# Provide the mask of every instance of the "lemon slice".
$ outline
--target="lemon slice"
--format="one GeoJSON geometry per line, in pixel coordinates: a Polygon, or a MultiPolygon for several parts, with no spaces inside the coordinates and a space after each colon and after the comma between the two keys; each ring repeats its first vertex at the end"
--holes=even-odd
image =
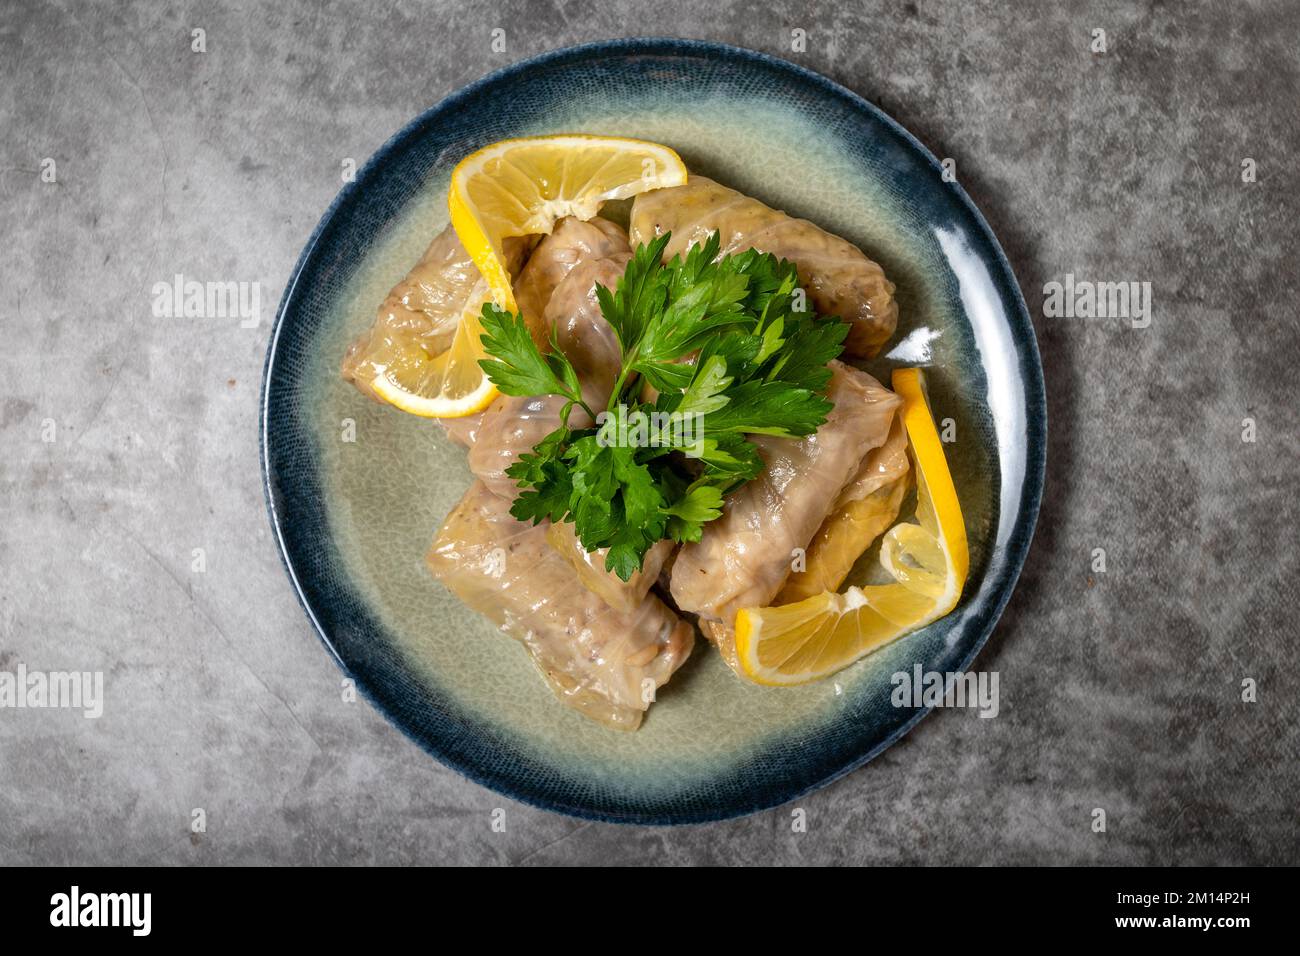
{"type": "Polygon", "coordinates": [[[634,139],[574,134],[502,140],[473,153],[459,163],[452,173],[448,200],[451,222],[459,238],[491,288],[496,304],[505,311],[517,312],[501,242],[508,237],[550,233],[556,221],[565,216],[591,220],[605,201],[624,199],[657,188],[681,185],[687,181],[687,171],[679,156],[667,146],[634,139]]]}
{"type": "Polygon", "coordinates": [[[469,296],[450,344],[445,352],[434,355],[415,345],[407,344],[401,348],[393,347],[370,358],[379,371],[371,386],[377,395],[401,410],[421,417],[454,418],[473,414],[486,408],[498,394],[497,388],[483,372],[477,361],[486,357],[480,340],[483,333],[481,322],[482,307],[493,297],[486,281],[480,279],[469,296]]]}
{"type": "Polygon", "coordinates": [[[366,358],[378,372],[370,387],[376,395],[403,411],[423,417],[450,418],[469,416],[486,408],[499,393],[477,363],[483,358],[481,312],[488,300],[507,311],[518,312],[502,247],[505,239],[551,232],[557,220],[568,215],[586,220],[595,216],[603,202],[627,198],[651,189],[685,184],[688,172],[675,152],[664,146],[639,140],[581,135],[563,135],[504,140],[469,155],[454,168],[447,200],[452,226],[483,277],[467,302],[448,350],[435,355],[409,343],[380,342],[366,358]]]}
{"type": "Polygon", "coordinates": [[[880,562],[894,583],[850,588],[844,593],[826,591],[796,603],[774,607],[741,609],[736,618],[736,650],[741,674],[756,683],[771,685],[796,685],[826,677],[905,634],[934,622],[957,606],[969,569],[969,553],[963,515],[925,394],[921,369],[897,369],[893,374],[893,387],[903,400],[903,417],[917,476],[917,523],[903,522],[894,526],[882,540],[880,562]]]}

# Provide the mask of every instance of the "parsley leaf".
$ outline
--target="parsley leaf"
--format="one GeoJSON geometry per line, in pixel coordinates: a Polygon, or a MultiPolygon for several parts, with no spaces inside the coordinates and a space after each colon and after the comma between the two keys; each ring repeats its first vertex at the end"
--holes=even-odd
{"type": "Polygon", "coordinates": [[[661,266],[661,259],[671,235],[666,234],[648,244],[637,247],[614,293],[598,285],[596,291],[602,315],[615,332],[625,357],[633,353],[646,329],[662,311],[667,296],[669,276],[661,266]]]}
{"type": "Polygon", "coordinates": [[[706,423],[709,432],[733,432],[782,436],[805,436],[813,433],[825,420],[833,406],[827,399],[807,389],[797,387],[781,380],[769,381],[747,381],[729,390],[727,405],[709,416],[706,423]]]}
{"type": "Polygon", "coordinates": [[[484,306],[481,321],[485,333],[480,337],[485,350],[497,358],[479,360],[480,367],[501,392],[512,396],[559,395],[585,408],[576,371],[569,360],[557,346],[544,354],[540,351],[522,315],[505,312],[491,302],[484,306]]]}
{"type": "Polygon", "coordinates": [[[561,459],[572,433],[566,426],[562,426],[538,443],[532,452],[524,453],[519,460],[506,468],[506,474],[524,488],[512,504],[511,513],[517,520],[538,523],[544,520],[563,521],[569,513],[569,503],[572,497],[572,487],[569,469],[561,459]]]}
{"type": "Polygon", "coordinates": [[[723,494],[717,484],[695,483],[675,503],[664,510],[671,517],[666,528],[672,539],[679,542],[694,542],[700,540],[704,524],[708,523],[721,515],[723,494]]]}
{"type": "Polygon", "coordinates": [[[765,465],[750,434],[795,438],[813,434],[833,408],[823,394],[832,374],[827,364],[840,354],[849,327],[835,318],[821,318],[808,310],[794,264],[753,250],[722,257],[716,232],[682,256],[663,262],[668,234],[636,249],[615,289],[595,287],[602,314],[616,334],[620,349],[620,368],[605,409],[597,416],[583,401],[577,371],[552,338],[549,351],[539,349],[522,318],[485,306],[483,346],[493,358],[479,363],[502,391],[512,395],[557,394],[576,404],[593,415],[595,427],[555,430],[506,470],[521,489],[510,511],[520,520],[572,521],[578,538],[588,552],[606,550],[605,568],[627,581],[642,566],[645,554],[658,540],[699,541],[705,525],[722,515],[725,496],[762,473],[765,465]],[[645,400],[644,384],[656,390],[652,401],[645,400]]]}

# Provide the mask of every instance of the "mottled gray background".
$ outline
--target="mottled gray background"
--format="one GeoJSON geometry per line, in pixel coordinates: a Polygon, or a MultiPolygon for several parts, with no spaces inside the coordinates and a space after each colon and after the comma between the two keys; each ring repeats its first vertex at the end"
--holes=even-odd
{"type": "Polygon", "coordinates": [[[5,347],[0,352],[0,666],[105,671],[107,712],[96,722],[66,711],[0,710],[0,863],[532,863],[631,862],[1226,863],[1298,861],[1296,377],[1300,7],[1278,4],[1161,4],[982,5],[947,3],[629,3],[48,3],[0,1],[0,306],[5,347]],[[979,663],[1001,673],[1001,716],[941,711],[869,767],[804,800],[810,830],[791,834],[789,807],[730,823],[667,830],[588,824],[510,803],[438,766],[366,704],[340,701],[340,675],[295,602],[269,534],[258,477],[256,395],[273,308],[304,241],[339,187],[340,157],[364,158],[416,113],[492,69],[554,47],[613,36],[657,33],[724,40],[800,61],[881,104],[941,156],[947,155],[1007,249],[1035,317],[1046,373],[1051,418],[1048,484],[1037,536],[1020,586],[979,663]],[[1042,319],[1043,283],[1062,275],[1152,282],[1155,322],[1139,332],[1117,321],[1042,319]],[[261,282],[263,324],[153,319],[149,289],[174,274],[261,282]],[[1107,30],[1109,53],[1088,52],[1092,28],[1107,30]],[[491,53],[490,30],[508,28],[508,53],[491,53]],[[193,807],[207,810],[207,833],[189,833],[193,807]],[[57,160],[57,185],[40,182],[42,158],[57,160]],[[1241,702],[1242,678],[1258,681],[1258,703],[1241,702]],[[808,30],[807,52],[790,52],[793,27],[808,30]],[[1108,811],[1108,833],[1091,832],[1093,807],[1108,811]],[[206,29],[207,54],[190,52],[193,27],[206,29]],[[507,807],[507,832],[491,832],[489,813],[507,807]],[[1241,182],[1242,158],[1258,161],[1258,182],[1241,182]],[[1105,547],[1108,572],[1092,574],[1090,553],[1105,547]],[[194,547],[206,549],[207,573],[190,572],[194,547]],[[1257,420],[1258,442],[1242,443],[1243,418],[1257,420]],[[57,441],[41,442],[43,420],[57,423],[57,441]]]}

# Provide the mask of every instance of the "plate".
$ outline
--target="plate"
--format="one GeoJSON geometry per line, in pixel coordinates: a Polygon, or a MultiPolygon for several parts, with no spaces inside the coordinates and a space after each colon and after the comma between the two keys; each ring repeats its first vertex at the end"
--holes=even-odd
{"type": "Polygon", "coordinates": [[[926,708],[891,703],[896,672],[968,670],[1014,588],[1032,534],[1044,477],[1046,413],[1037,343],[1015,278],[991,230],[959,184],[945,181],[939,161],[902,127],[865,100],[817,74],[773,57],[715,43],[636,38],[585,45],[520,62],[453,94],[402,129],[345,185],[306,244],[280,304],[266,359],[261,409],[262,467],[269,514],[292,585],[323,642],[361,691],[402,730],[445,765],[508,797],[578,817],[646,824],[690,823],[736,816],[785,803],[866,763],[924,717],[926,708]],[[634,735],[608,731],[556,702],[520,647],[463,606],[427,575],[422,558],[438,525],[471,481],[463,456],[433,423],[370,403],[338,378],[338,364],[348,340],[371,323],[377,305],[445,224],[447,177],[461,157],[497,139],[558,132],[624,135],[668,143],[691,168],[849,239],[878,261],[898,287],[900,329],[881,359],[866,367],[886,380],[891,365],[926,365],[935,415],[952,441],[945,446],[967,518],[973,563],[965,594],[954,613],[823,682],[800,688],[763,688],[739,681],[702,640],[634,735]]]}

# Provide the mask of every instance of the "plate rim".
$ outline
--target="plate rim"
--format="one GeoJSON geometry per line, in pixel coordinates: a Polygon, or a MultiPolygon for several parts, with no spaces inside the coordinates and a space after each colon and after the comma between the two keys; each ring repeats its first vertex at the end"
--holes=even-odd
{"type": "MultiPolygon", "coordinates": [[[[363,187],[395,149],[445,112],[453,111],[485,89],[537,67],[558,65],[600,54],[692,55],[755,62],[817,89],[882,123],[934,169],[941,172],[941,161],[912,133],[882,109],[849,88],[809,68],[774,55],[719,41],[657,36],[638,36],[593,41],[548,51],[511,63],[455,90],[414,117],[382,143],[335,196],[315,226],[296,261],[278,305],[264,360],[257,416],[259,463],[262,491],[278,554],[296,596],[321,643],[370,704],[392,725],[442,765],[490,791],[539,809],[594,821],[634,825],[679,826],[738,818],[782,806],[814,792],[865,766],[908,734],[933,708],[924,705],[874,747],[810,784],[788,792],[771,791],[748,807],[730,805],[705,813],[661,814],[638,811],[610,814],[537,796],[436,749],[431,742],[401,721],[346,664],[308,599],[283,534],[272,483],[269,448],[271,381],[286,316],[307,266],[339,211],[362,195],[363,187]]],[[[1007,317],[1012,337],[1032,361],[1022,363],[1026,404],[1025,476],[1018,513],[1006,546],[1007,583],[990,605],[988,620],[960,664],[965,672],[987,644],[1017,586],[1034,537],[1045,484],[1047,447],[1047,406],[1043,368],[1036,335],[1017,276],[992,228],[959,181],[946,183],[994,253],[1012,295],[1007,317]]]]}

